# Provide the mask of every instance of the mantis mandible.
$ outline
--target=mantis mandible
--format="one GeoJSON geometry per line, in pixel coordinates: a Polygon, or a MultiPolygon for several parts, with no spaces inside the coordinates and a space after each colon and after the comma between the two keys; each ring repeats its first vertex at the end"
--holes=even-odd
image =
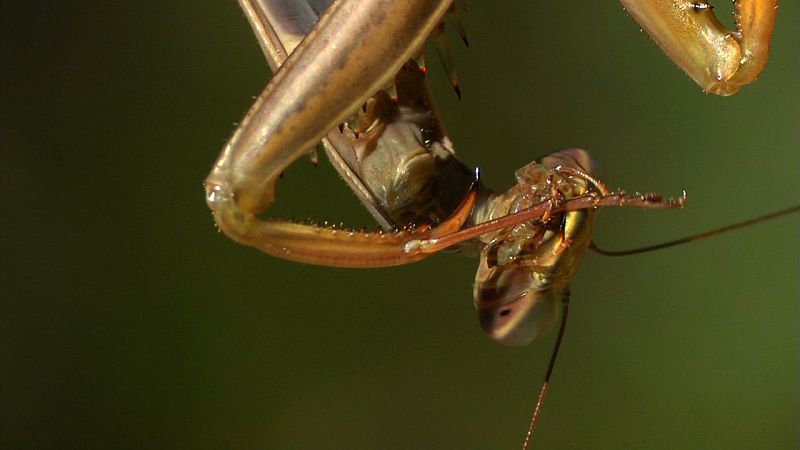
{"type": "MultiPolygon", "coordinates": [[[[555,324],[559,302],[568,296],[568,283],[589,243],[594,209],[600,206],[630,205],[652,208],[680,207],[684,200],[664,201],[654,194],[629,196],[608,191],[598,178],[592,158],[582,150],[564,150],[518,171],[518,186],[499,196],[477,184],[466,167],[454,158],[451,145],[435,117],[420,70],[408,61],[416,56],[424,39],[438,28],[451,2],[338,2],[324,13],[315,29],[304,28],[316,19],[294,21],[289,31],[269,28],[282,22],[269,14],[282,10],[274,2],[241,2],[274,69],[292,54],[237,129],[207,179],[207,198],[220,229],[234,239],[275,255],[304,262],[351,267],[369,267],[413,262],[450,245],[460,245],[465,252],[478,247],[482,257],[475,292],[482,327],[493,339],[512,346],[531,343],[555,324]],[[377,235],[257,219],[273,200],[275,180],[283,170],[327,134],[326,146],[336,165],[379,222],[387,228],[417,226],[406,231],[377,235]],[[384,176],[399,161],[414,161],[403,170],[413,177],[387,181],[384,176]],[[348,126],[337,132],[336,127],[354,114],[364,102],[361,128],[348,126]],[[394,97],[382,90],[395,79],[394,97]],[[433,190],[447,195],[424,198],[423,193],[433,190]],[[309,30],[309,36],[293,54],[292,49],[309,30]],[[401,144],[413,142],[415,154],[401,144]],[[402,151],[400,157],[387,156],[394,150],[402,151]],[[371,170],[368,155],[377,160],[371,170]],[[388,191],[392,194],[381,198],[378,191],[388,191]]],[[[727,96],[754,78],[765,64],[775,2],[738,2],[738,31],[726,31],[715,19],[708,4],[700,2],[673,2],[651,3],[623,1],[630,13],[680,67],[706,91],[727,96]]],[[[326,6],[299,2],[294,7],[319,14],[326,6]]]]}

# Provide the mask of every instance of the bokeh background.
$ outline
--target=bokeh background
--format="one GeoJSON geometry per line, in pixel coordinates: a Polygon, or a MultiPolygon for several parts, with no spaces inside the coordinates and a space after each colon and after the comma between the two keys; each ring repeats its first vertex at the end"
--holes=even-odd
{"type": "MultiPolygon", "coordinates": [[[[370,270],[319,268],[278,260],[237,245],[216,232],[200,186],[225,139],[270,75],[247,23],[234,1],[4,2],[2,18],[1,228],[0,320],[0,448],[339,449],[510,449],[520,445],[553,339],[525,348],[505,349],[484,338],[478,327],[470,296],[475,261],[446,254],[406,267],[370,270]]],[[[611,210],[600,213],[595,238],[606,247],[622,248],[664,241],[798,203],[798,13],[795,1],[781,2],[769,65],[758,81],[730,99],[704,95],[661,54],[615,2],[472,2],[464,20],[471,41],[468,50],[452,38],[464,99],[457,102],[433,57],[430,77],[445,121],[462,159],[481,167],[485,182],[503,188],[512,182],[513,170],[542,154],[568,145],[591,149],[606,166],[613,187],[690,194],[690,205],[682,212],[611,210]]],[[[641,256],[609,258],[589,253],[574,284],[570,324],[536,439],[536,449],[796,448],[798,411],[798,218],[794,216],[708,241],[641,256]]],[[[316,169],[300,160],[280,184],[275,214],[371,225],[370,219],[327,163],[316,169]]]]}

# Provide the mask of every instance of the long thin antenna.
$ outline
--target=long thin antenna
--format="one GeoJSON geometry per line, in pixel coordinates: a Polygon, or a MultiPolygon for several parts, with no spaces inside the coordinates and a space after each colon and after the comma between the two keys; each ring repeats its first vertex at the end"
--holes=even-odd
{"type": "Polygon", "coordinates": [[[548,367],[531,419],[528,430],[523,443],[522,450],[528,450],[537,422],[549,385],[549,383],[559,351],[565,330],[568,314],[570,291],[568,287],[561,292],[562,306],[562,315],[558,333],[551,355],[548,367]]]}
{"type": "Polygon", "coordinates": [[[754,218],[715,229],[678,239],[658,244],[625,250],[613,251],[607,250],[597,246],[593,240],[590,244],[590,248],[597,253],[607,256],[624,256],[638,254],[670,247],[702,239],[714,236],[769,220],[800,211],[800,204],[794,206],[754,218]]]}

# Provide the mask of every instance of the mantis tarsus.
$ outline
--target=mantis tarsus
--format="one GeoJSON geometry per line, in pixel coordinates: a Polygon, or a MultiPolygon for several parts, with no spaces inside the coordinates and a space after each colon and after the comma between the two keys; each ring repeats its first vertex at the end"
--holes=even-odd
{"type": "MultiPolygon", "coordinates": [[[[237,202],[241,202],[240,206],[244,209],[244,215],[251,214],[247,211],[257,212],[263,205],[268,204],[271,200],[271,193],[267,192],[257,192],[254,196],[250,196],[243,191],[236,191],[236,187],[230,188],[225,186],[225,183],[232,180],[219,176],[219,174],[227,172],[225,161],[235,161],[236,159],[230,159],[221,158],[216,175],[212,175],[209,180],[210,184],[209,192],[210,196],[210,203],[217,209],[218,221],[220,220],[220,212],[222,216],[223,229],[228,232],[239,236],[238,240],[243,240],[242,236],[248,235],[248,231],[250,228],[250,221],[247,217],[239,216],[240,212],[227,212],[219,208],[221,197],[223,202],[233,201],[237,202]],[[229,214],[229,219],[226,223],[225,214],[229,214]]],[[[262,173],[265,167],[273,163],[263,158],[256,158],[254,162],[253,168],[254,170],[245,177],[249,180],[258,179],[252,173],[262,173]]],[[[525,343],[537,337],[543,329],[527,335],[520,340],[514,338],[508,341],[511,343],[525,343]]],[[[691,6],[693,10],[692,14],[704,14],[708,13],[705,4],[700,3],[696,3],[691,6]]],[[[769,2],[745,2],[745,6],[759,5],[759,11],[769,11],[769,2]]],[[[431,29],[439,19],[431,21],[424,21],[422,27],[426,29],[431,29]]],[[[718,90],[725,93],[730,93],[731,88],[720,88],[707,85],[708,90],[718,90]]],[[[442,8],[436,9],[438,7],[427,5],[422,5],[431,8],[434,14],[440,14],[443,10],[442,8]]],[[[320,136],[313,137],[305,136],[301,136],[304,140],[311,141],[318,139],[320,136]]],[[[555,198],[550,194],[553,192],[545,192],[541,200],[548,198],[555,198]]],[[[266,239],[268,246],[274,241],[274,237],[266,239]]],[[[312,262],[330,263],[330,260],[316,261],[305,259],[312,262]]],[[[243,2],[247,5],[258,8],[258,4],[251,4],[248,2],[243,2]]],[[[358,99],[354,100],[351,97],[350,101],[358,104],[362,100],[358,99]]],[[[503,333],[503,336],[495,336],[502,341],[507,334],[503,333]]],[[[286,247],[286,242],[277,244],[278,247],[286,247]]],[[[296,150],[300,151],[304,150],[304,145],[300,145],[296,150]]],[[[765,59],[766,54],[764,53],[757,58],[765,59]]],[[[418,45],[415,40],[408,46],[418,45]]],[[[274,178],[275,168],[269,169],[273,173],[272,177],[274,178]]],[[[409,248],[405,245],[409,242],[405,242],[402,248],[409,248]]],[[[371,262],[367,261],[366,265],[373,265],[371,262]]],[[[262,181],[253,181],[257,184],[262,183],[262,181]]],[[[566,199],[570,196],[562,193],[566,199]]],[[[558,213],[557,209],[550,212],[558,213]]],[[[482,220],[474,219],[475,223],[482,220]]],[[[699,76],[693,75],[696,80],[699,76]]],[[[245,183],[250,185],[250,180],[245,183]]],[[[356,264],[343,264],[346,265],[358,265],[356,264]]],[[[540,265],[536,261],[534,265],[540,265]]],[[[587,188],[584,183],[583,189],[587,188]]],[[[293,248],[292,252],[297,253],[293,248]]],[[[720,72],[715,69],[715,73],[720,72]]],[[[577,178],[587,178],[581,176],[577,178]]],[[[500,240],[505,242],[505,238],[500,240]]],[[[503,265],[501,256],[501,266],[503,265]]],[[[343,5],[348,2],[342,2],[343,5]]],[[[755,33],[758,34],[758,28],[755,33]]],[[[259,237],[257,240],[262,241],[259,237]]],[[[584,168],[586,166],[578,166],[584,168]]],[[[281,251],[277,250],[278,254],[281,251]]],[[[339,258],[339,256],[334,257],[339,258]]]]}

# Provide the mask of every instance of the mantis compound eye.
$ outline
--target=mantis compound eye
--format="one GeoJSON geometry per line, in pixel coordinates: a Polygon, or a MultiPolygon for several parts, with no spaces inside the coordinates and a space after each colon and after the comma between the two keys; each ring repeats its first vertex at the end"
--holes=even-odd
{"type": "Polygon", "coordinates": [[[489,268],[483,257],[476,275],[474,291],[475,306],[478,312],[479,322],[484,332],[492,339],[503,345],[514,346],[527,345],[546,333],[554,326],[558,315],[559,295],[545,280],[538,279],[538,274],[526,267],[513,264],[489,268]]]}
{"type": "Polygon", "coordinates": [[[561,165],[578,169],[592,176],[597,179],[606,180],[606,175],[605,170],[601,164],[587,151],[579,148],[568,148],[557,151],[545,156],[540,159],[541,164],[551,168],[561,165]]]}

